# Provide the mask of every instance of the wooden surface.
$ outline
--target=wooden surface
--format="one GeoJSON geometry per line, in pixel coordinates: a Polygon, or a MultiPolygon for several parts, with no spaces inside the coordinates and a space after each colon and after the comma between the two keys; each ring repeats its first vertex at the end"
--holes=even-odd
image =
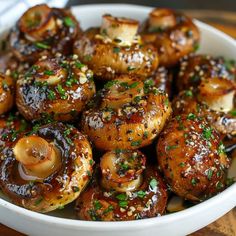
{"type": "MultiPolygon", "coordinates": [[[[189,15],[195,17],[212,25],[216,27],[235,38],[236,38],[236,29],[235,25],[236,19],[236,13],[222,12],[208,11],[204,10],[200,11],[190,10],[192,11],[186,11],[189,15]]],[[[204,228],[190,235],[193,236],[236,236],[236,208],[231,211],[221,218],[215,222],[204,228]]],[[[5,226],[0,224],[0,236],[23,236],[23,234],[17,232],[5,226]]]]}

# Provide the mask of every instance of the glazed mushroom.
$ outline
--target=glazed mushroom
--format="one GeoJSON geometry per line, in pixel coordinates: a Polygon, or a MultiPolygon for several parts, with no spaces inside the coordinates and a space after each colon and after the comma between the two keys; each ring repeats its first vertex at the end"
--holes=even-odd
{"type": "Polygon", "coordinates": [[[166,180],[170,186],[172,191],[181,197],[193,201],[201,201],[212,196],[221,191],[225,188],[225,174],[230,162],[224,151],[224,146],[218,133],[218,132],[200,117],[195,116],[194,114],[190,113],[191,114],[174,117],[167,125],[165,129],[160,136],[157,145],[157,156],[158,162],[166,180]]]}
{"type": "Polygon", "coordinates": [[[195,87],[199,85],[201,81],[206,79],[213,78],[223,78],[234,81],[236,77],[236,68],[233,61],[227,60],[220,57],[214,57],[207,55],[192,55],[183,59],[180,64],[180,69],[178,75],[176,84],[179,91],[188,89],[191,87],[195,87]]]}
{"type": "Polygon", "coordinates": [[[95,86],[93,80],[93,74],[91,70],[89,70],[87,66],[81,63],[76,55],[73,55],[72,58],[66,59],[62,57],[52,58],[43,57],[38,61],[25,73],[20,75],[20,77],[17,82],[16,103],[19,111],[27,120],[36,120],[44,118],[46,115],[56,120],[65,121],[69,121],[77,119],[77,115],[81,112],[85,105],[93,95],[95,92],[95,86]]]}
{"type": "Polygon", "coordinates": [[[196,50],[199,44],[200,34],[198,29],[191,19],[181,13],[177,13],[172,10],[168,9],[156,8],[149,15],[149,17],[142,28],[141,33],[142,40],[146,43],[151,43],[157,48],[158,52],[160,65],[163,66],[170,67],[176,65],[181,58],[187,55],[196,50]]]}
{"type": "Polygon", "coordinates": [[[92,182],[85,191],[81,194],[76,203],[76,209],[78,218],[83,220],[116,221],[132,220],[153,217],[162,215],[164,213],[167,201],[167,189],[157,171],[154,167],[149,167],[145,168],[145,156],[139,151],[133,151],[119,149],[105,153],[101,160],[101,173],[97,173],[94,177],[92,182]],[[97,181],[101,178],[101,182],[97,181]]]}
{"type": "Polygon", "coordinates": [[[5,114],[0,116],[0,153],[2,152],[8,147],[18,138],[26,132],[31,128],[31,126],[23,117],[19,115],[19,112],[11,112],[7,114],[5,114]]]}
{"type": "Polygon", "coordinates": [[[5,113],[11,109],[14,104],[15,83],[12,77],[0,73],[0,115],[4,114],[5,113]]]}
{"type": "Polygon", "coordinates": [[[135,74],[144,77],[151,75],[158,65],[158,57],[155,49],[151,44],[143,45],[137,33],[139,23],[135,20],[124,18],[119,18],[104,14],[101,29],[95,28],[88,29],[75,43],[74,52],[79,55],[79,59],[84,63],[88,64],[89,68],[93,70],[95,75],[104,80],[109,80],[114,79],[115,76],[122,74],[129,74],[133,75],[135,74]]]}
{"type": "Polygon", "coordinates": [[[89,143],[85,137],[78,130],[71,126],[65,125],[61,123],[53,123],[41,127],[25,136],[20,138],[9,148],[0,164],[0,185],[4,193],[15,203],[28,209],[39,212],[48,212],[60,208],[73,201],[78,197],[85,186],[88,182],[92,171],[93,160],[92,159],[92,151],[89,143]]]}
{"type": "Polygon", "coordinates": [[[152,79],[141,81],[136,77],[125,75],[117,77],[113,81],[109,81],[102,90],[98,92],[94,99],[89,102],[88,109],[83,112],[82,116],[81,127],[83,132],[87,134],[98,149],[106,150],[110,150],[118,148],[129,149],[135,149],[149,145],[157,136],[162,129],[166,121],[169,117],[171,113],[171,108],[167,94],[153,86],[154,84],[152,79]]]}
{"type": "Polygon", "coordinates": [[[235,104],[234,97],[235,99],[236,86],[234,82],[230,80],[222,78],[213,78],[207,79],[201,81],[199,86],[195,89],[191,89],[180,92],[178,96],[174,99],[173,104],[173,111],[175,115],[193,113],[200,117],[205,117],[212,126],[219,132],[224,136],[228,135],[232,136],[236,134],[236,127],[235,108],[235,104]]]}
{"type": "Polygon", "coordinates": [[[11,31],[9,35],[9,41],[11,49],[17,58],[21,61],[25,61],[33,63],[39,58],[43,55],[50,55],[58,53],[67,54],[72,54],[72,46],[75,39],[80,33],[81,31],[79,27],[79,24],[69,10],[62,9],[56,8],[51,8],[45,4],[40,4],[42,5],[37,5],[28,9],[21,17],[14,28],[11,31]]]}

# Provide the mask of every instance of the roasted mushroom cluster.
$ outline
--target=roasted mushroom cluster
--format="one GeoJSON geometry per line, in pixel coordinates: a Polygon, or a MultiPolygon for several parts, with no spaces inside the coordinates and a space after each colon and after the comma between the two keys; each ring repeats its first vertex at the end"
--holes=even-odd
{"type": "Polygon", "coordinates": [[[126,221],[154,217],[184,209],[186,203],[197,204],[219,193],[236,180],[232,170],[233,162],[232,157],[236,147],[236,69],[235,62],[221,57],[194,54],[199,45],[200,33],[192,19],[180,13],[167,9],[154,9],[144,22],[120,16],[103,15],[101,27],[82,30],[79,23],[69,10],[53,8],[43,4],[28,9],[9,32],[0,56],[0,190],[15,204],[37,212],[45,213],[66,207],[69,203],[75,202],[71,214],[81,220],[104,221],[126,221]]]}

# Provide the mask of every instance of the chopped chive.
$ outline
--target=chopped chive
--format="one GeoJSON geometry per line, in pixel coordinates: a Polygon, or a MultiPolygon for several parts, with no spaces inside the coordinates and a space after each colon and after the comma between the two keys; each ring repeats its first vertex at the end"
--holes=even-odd
{"type": "Polygon", "coordinates": [[[213,173],[212,169],[208,169],[207,172],[207,176],[208,180],[211,180],[212,179],[213,173]]]}
{"type": "Polygon", "coordinates": [[[166,147],[166,149],[167,151],[175,149],[179,146],[177,145],[171,145],[173,146],[169,145],[166,147]]]}
{"type": "Polygon", "coordinates": [[[51,70],[45,70],[44,73],[44,75],[50,75],[48,76],[53,75],[54,75],[54,72],[51,70]]]}
{"type": "Polygon", "coordinates": [[[48,49],[51,47],[45,43],[40,42],[36,42],[34,45],[39,48],[42,49],[48,49]]]}

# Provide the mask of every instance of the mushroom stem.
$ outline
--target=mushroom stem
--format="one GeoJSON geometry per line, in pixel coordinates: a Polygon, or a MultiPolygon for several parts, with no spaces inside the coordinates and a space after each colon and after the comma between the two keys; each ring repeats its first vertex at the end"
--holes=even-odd
{"type": "Polygon", "coordinates": [[[138,30],[139,25],[138,21],[131,19],[120,17],[115,17],[105,14],[107,15],[103,15],[102,25],[100,30],[102,35],[109,37],[112,40],[118,41],[122,41],[123,44],[126,43],[129,45],[133,43],[133,39],[134,40],[138,30]]]}
{"type": "Polygon", "coordinates": [[[101,159],[100,165],[102,172],[102,179],[101,183],[104,188],[109,189],[114,189],[120,192],[133,191],[137,189],[141,185],[142,181],[142,173],[145,166],[146,159],[144,155],[138,151],[131,151],[125,150],[118,153],[116,151],[112,151],[105,153],[101,159]]]}
{"type": "Polygon", "coordinates": [[[67,73],[65,69],[60,66],[56,60],[47,58],[45,59],[41,59],[33,66],[35,67],[37,72],[35,75],[35,80],[42,82],[46,82],[50,85],[54,85],[59,83],[65,78],[67,73]]]}
{"type": "Polygon", "coordinates": [[[220,78],[213,78],[206,80],[202,81],[199,87],[198,101],[206,103],[209,107],[210,109],[221,112],[228,112],[234,108],[234,98],[236,89],[235,84],[231,81],[226,79],[220,78]]]}
{"type": "Polygon", "coordinates": [[[149,15],[149,31],[153,32],[156,31],[162,30],[173,27],[177,24],[176,23],[174,12],[169,9],[161,9],[155,8],[149,15]]]}
{"type": "Polygon", "coordinates": [[[41,4],[43,5],[37,5],[27,10],[22,16],[19,21],[19,25],[20,29],[25,35],[26,38],[31,41],[40,41],[44,39],[46,37],[52,36],[56,34],[56,22],[52,14],[52,9],[47,6],[46,4],[41,4]]]}
{"type": "Polygon", "coordinates": [[[13,147],[13,152],[17,161],[22,165],[24,171],[27,176],[33,176],[37,178],[42,179],[47,177],[52,174],[56,170],[57,170],[60,165],[60,156],[58,152],[53,144],[49,143],[44,139],[38,136],[32,136],[24,137],[18,140],[14,148],[13,147]]]}
{"type": "Polygon", "coordinates": [[[102,102],[101,106],[104,107],[109,107],[115,109],[122,107],[125,104],[127,104],[135,100],[135,97],[142,97],[144,94],[143,86],[143,82],[138,80],[132,80],[128,78],[125,76],[119,78],[119,80],[115,81],[114,81],[113,85],[108,88],[108,91],[102,100],[102,102]]]}

